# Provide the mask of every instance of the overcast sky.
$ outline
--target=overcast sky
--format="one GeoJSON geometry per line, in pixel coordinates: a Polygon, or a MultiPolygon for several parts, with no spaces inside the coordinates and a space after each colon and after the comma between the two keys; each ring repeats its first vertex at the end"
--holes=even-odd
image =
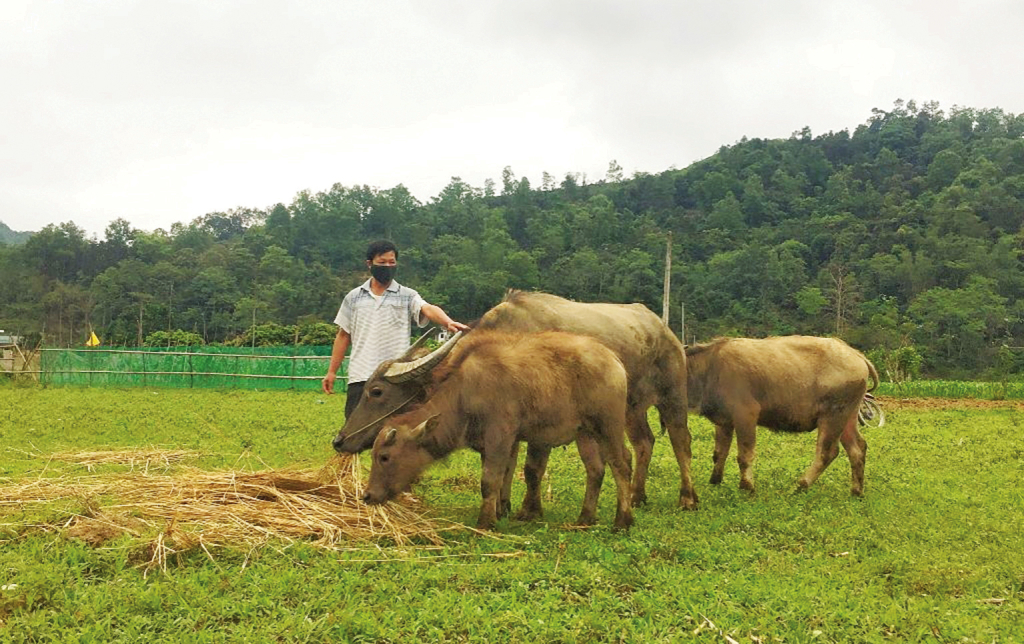
{"type": "Polygon", "coordinates": [[[37,230],[48,224],[72,221],[102,240],[105,227],[118,216],[147,231],[239,206],[261,208],[291,201],[299,190],[323,191],[335,183],[390,188],[401,183],[426,203],[456,175],[480,188],[488,177],[499,183],[505,165],[538,187],[543,173],[579,172],[600,180],[614,158],[628,174],[684,167],[743,137],[785,137],[806,125],[816,134],[857,127],[875,107],[888,109],[897,98],[1024,112],[1023,56],[1019,30],[1024,23],[1024,2],[1017,0],[950,1],[692,0],[343,1],[97,0],[38,1],[0,0],[0,220],[15,230],[37,230]]]}

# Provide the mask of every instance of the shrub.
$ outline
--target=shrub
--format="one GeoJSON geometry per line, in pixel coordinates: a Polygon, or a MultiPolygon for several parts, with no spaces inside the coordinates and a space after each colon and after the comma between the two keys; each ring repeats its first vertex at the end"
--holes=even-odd
{"type": "Polygon", "coordinates": [[[316,345],[321,346],[325,345],[329,346],[333,344],[339,328],[333,324],[322,322],[315,322],[302,325],[298,328],[300,337],[299,344],[304,345],[316,345]]]}
{"type": "Polygon", "coordinates": [[[197,333],[180,330],[169,331],[156,331],[147,335],[143,344],[147,347],[177,347],[200,346],[205,344],[202,337],[197,333]]]}
{"type": "Polygon", "coordinates": [[[248,328],[241,334],[226,342],[225,345],[241,347],[254,345],[258,347],[291,345],[295,343],[297,326],[291,325],[283,325],[275,323],[267,323],[248,328]]]}
{"type": "Polygon", "coordinates": [[[878,348],[867,353],[867,357],[874,363],[882,378],[887,379],[894,384],[898,393],[904,384],[910,382],[919,376],[921,366],[923,362],[923,357],[913,345],[908,345],[893,349],[878,348]]]}

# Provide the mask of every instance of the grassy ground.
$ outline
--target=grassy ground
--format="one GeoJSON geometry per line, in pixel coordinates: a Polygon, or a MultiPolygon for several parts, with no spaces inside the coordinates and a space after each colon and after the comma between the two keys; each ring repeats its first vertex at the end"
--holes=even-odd
{"type": "MultiPolygon", "coordinates": [[[[562,529],[580,511],[583,472],[573,448],[553,453],[545,521],[531,523],[501,522],[499,539],[466,533],[453,535],[444,550],[358,548],[346,553],[327,553],[305,545],[248,551],[217,550],[212,561],[200,552],[177,559],[166,574],[144,575],[129,540],[92,548],[57,531],[24,525],[42,519],[31,510],[1,508],[0,532],[0,641],[121,642],[141,641],[570,642],[608,641],[813,642],[879,641],[1024,642],[1024,450],[1021,408],[1011,403],[965,406],[931,403],[926,406],[887,406],[887,426],[869,431],[866,499],[849,497],[849,464],[842,454],[811,490],[795,495],[794,483],[813,455],[813,436],[760,433],[756,471],[758,494],[752,498],[736,489],[736,464],[731,461],[722,487],[708,486],[713,433],[705,421],[691,416],[701,509],[691,514],[674,508],[678,474],[666,438],[659,436],[650,478],[651,503],[637,512],[635,528],[624,534],[607,530],[614,513],[614,484],[608,475],[600,509],[601,526],[582,532],[562,529]]],[[[81,472],[78,466],[46,461],[52,451],[155,445],[204,451],[203,468],[232,467],[245,451],[273,466],[324,463],[345,399],[312,393],[6,388],[0,395],[0,478],[10,481],[81,472]]],[[[472,524],[477,509],[479,462],[474,454],[462,451],[431,470],[415,491],[438,516],[472,524]]]]}

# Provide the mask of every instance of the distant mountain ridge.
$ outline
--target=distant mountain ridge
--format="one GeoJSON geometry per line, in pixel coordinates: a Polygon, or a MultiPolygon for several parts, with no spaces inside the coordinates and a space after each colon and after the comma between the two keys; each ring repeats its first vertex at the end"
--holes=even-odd
{"type": "Polygon", "coordinates": [[[12,244],[13,245],[25,243],[32,235],[32,232],[23,232],[15,231],[2,222],[0,222],[0,243],[12,244]]]}

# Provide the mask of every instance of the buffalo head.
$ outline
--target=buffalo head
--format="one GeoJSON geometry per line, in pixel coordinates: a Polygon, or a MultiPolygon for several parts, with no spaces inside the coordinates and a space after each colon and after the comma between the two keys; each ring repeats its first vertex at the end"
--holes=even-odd
{"type": "Polygon", "coordinates": [[[407,489],[435,459],[430,452],[423,444],[423,438],[437,422],[437,416],[433,416],[413,428],[400,424],[394,425],[388,424],[374,441],[371,471],[362,500],[369,504],[380,504],[388,501],[407,489]]]}
{"type": "Polygon", "coordinates": [[[361,399],[352,414],[347,420],[332,443],[338,453],[357,453],[370,448],[388,417],[407,408],[411,405],[424,399],[431,370],[445,358],[462,335],[461,331],[454,335],[442,345],[426,355],[418,355],[422,350],[416,344],[400,358],[382,363],[365,383],[361,399]]]}

